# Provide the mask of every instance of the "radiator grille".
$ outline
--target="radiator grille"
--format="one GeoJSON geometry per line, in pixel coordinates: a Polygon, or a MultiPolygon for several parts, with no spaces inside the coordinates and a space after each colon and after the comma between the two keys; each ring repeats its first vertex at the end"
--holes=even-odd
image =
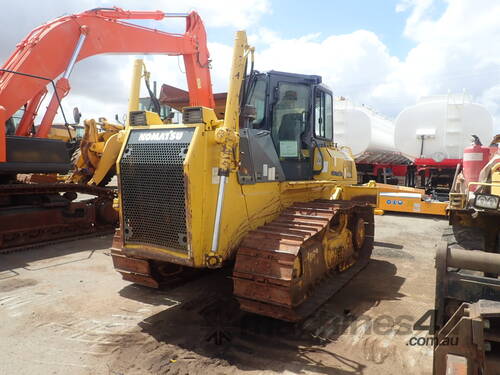
{"type": "Polygon", "coordinates": [[[183,171],[183,161],[190,143],[140,143],[134,144],[128,143],[120,162],[120,176],[124,225],[124,237],[126,243],[138,243],[154,245],[176,249],[187,253],[185,197],[185,187],[183,171]]]}

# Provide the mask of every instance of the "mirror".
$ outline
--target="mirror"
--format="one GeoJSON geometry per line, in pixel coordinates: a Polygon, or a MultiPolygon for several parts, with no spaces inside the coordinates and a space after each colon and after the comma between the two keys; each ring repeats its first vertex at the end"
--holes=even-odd
{"type": "Polygon", "coordinates": [[[79,124],[81,119],[82,115],[78,108],[79,107],[74,107],[73,110],[73,116],[74,122],[75,124],[79,124]]]}

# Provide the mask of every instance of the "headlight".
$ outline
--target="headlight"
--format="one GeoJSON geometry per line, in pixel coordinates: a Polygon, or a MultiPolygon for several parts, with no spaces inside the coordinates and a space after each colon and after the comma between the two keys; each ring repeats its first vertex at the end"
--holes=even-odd
{"type": "Polygon", "coordinates": [[[183,109],[182,120],[183,124],[194,124],[203,123],[203,109],[200,107],[187,107],[183,109]]]}
{"type": "Polygon", "coordinates": [[[500,197],[496,196],[489,195],[477,194],[475,200],[475,206],[476,206],[480,208],[491,209],[495,209],[499,206],[500,197]]]}

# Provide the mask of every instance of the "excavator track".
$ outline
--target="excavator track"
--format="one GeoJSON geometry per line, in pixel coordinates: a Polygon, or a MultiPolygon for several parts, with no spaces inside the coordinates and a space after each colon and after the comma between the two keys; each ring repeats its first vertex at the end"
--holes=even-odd
{"type": "Polygon", "coordinates": [[[71,235],[67,237],[51,240],[49,240],[13,247],[4,248],[0,249],[0,254],[6,254],[18,252],[22,251],[26,251],[39,248],[46,246],[53,245],[70,241],[74,241],[81,240],[114,234],[115,228],[110,226],[108,227],[100,228],[88,234],[76,235],[71,235]]]}
{"type": "Polygon", "coordinates": [[[92,195],[103,198],[112,199],[114,198],[116,194],[113,190],[101,187],[82,184],[49,183],[44,183],[42,184],[12,184],[0,185],[0,197],[16,195],[50,194],[72,192],[76,193],[92,195]]]}
{"type": "Polygon", "coordinates": [[[373,248],[374,226],[373,207],[361,202],[347,201],[317,200],[305,203],[297,203],[286,209],[274,220],[248,233],[243,240],[236,254],[236,261],[233,273],[234,293],[243,310],[261,315],[292,322],[298,322],[310,315],[367,265],[373,248]]]}
{"type": "Polygon", "coordinates": [[[74,239],[105,235],[113,232],[117,222],[117,215],[112,206],[115,194],[114,190],[80,184],[51,183],[53,184],[16,184],[0,185],[0,253],[4,253],[18,251],[74,239]],[[94,196],[95,198],[79,201],[73,201],[80,193],[94,196]]]}

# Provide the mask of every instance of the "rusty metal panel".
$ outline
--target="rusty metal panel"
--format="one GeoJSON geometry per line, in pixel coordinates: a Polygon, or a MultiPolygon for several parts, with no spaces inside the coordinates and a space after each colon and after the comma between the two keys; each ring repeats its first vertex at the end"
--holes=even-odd
{"type": "Polygon", "coordinates": [[[239,298],[238,300],[240,304],[242,310],[261,315],[274,317],[273,318],[291,322],[295,322],[300,320],[301,316],[295,313],[295,311],[290,309],[286,307],[279,306],[266,303],[260,303],[260,302],[247,299],[239,298]]]}
{"type": "Polygon", "coordinates": [[[47,184],[14,184],[0,185],[0,198],[5,208],[0,214],[0,252],[9,251],[38,246],[67,239],[96,234],[106,234],[112,232],[116,224],[116,217],[108,209],[112,204],[114,193],[111,189],[87,186],[88,185],[59,183],[47,184]],[[74,202],[64,197],[65,192],[70,194],[83,193],[97,196],[95,198],[84,201],[74,202]]]}
{"type": "Polygon", "coordinates": [[[122,276],[123,280],[129,281],[140,285],[157,289],[159,288],[159,283],[150,277],[142,275],[130,273],[122,272],[120,272],[122,276]]]}
{"type": "MultiPolygon", "coordinates": [[[[245,296],[249,299],[268,302],[272,304],[292,307],[292,297],[289,292],[289,288],[281,286],[274,285],[266,282],[258,282],[250,280],[235,278],[234,281],[234,292],[236,295],[245,296]]],[[[263,277],[262,281],[266,280],[263,277]]]]}
{"type": "Polygon", "coordinates": [[[257,250],[266,251],[270,251],[272,252],[277,251],[288,252],[292,254],[296,254],[299,251],[300,247],[296,242],[292,243],[285,241],[280,241],[279,239],[262,241],[262,239],[247,236],[243,240],[241,246],[247,248],[252,248],[257,250]]]}
{"type": "Polygon", "coordinates": [[[277,260],[273,257],[265,258],[267,257],[255,257],[240,255],[237,259],[235,267],[238,271],[238,273],[245,273],[258,275],[261,274],[267,277],[290,281],[292,279],[293,261],[285,261],[277,260]]]}
{"type": "Polygon", "coordinates": [[[500,324],[500,301],[480,300],[473,304],[465,303],[460,306],[435,337],[434,360],[434,375],[462,374],[473,375],[495,375],[500,373],[500,362],[498,356],[500,345],[500,335],[498,331],[500,324]]]}
{"type": "Polygon", "coordinates": [[[150,274],[150,263],[146,260],[131,258],[114,254],[112,252],[112,257],[114,268],[118,271],[126,271],[134,273],[138,273],[148,275],[150,274]]]}

